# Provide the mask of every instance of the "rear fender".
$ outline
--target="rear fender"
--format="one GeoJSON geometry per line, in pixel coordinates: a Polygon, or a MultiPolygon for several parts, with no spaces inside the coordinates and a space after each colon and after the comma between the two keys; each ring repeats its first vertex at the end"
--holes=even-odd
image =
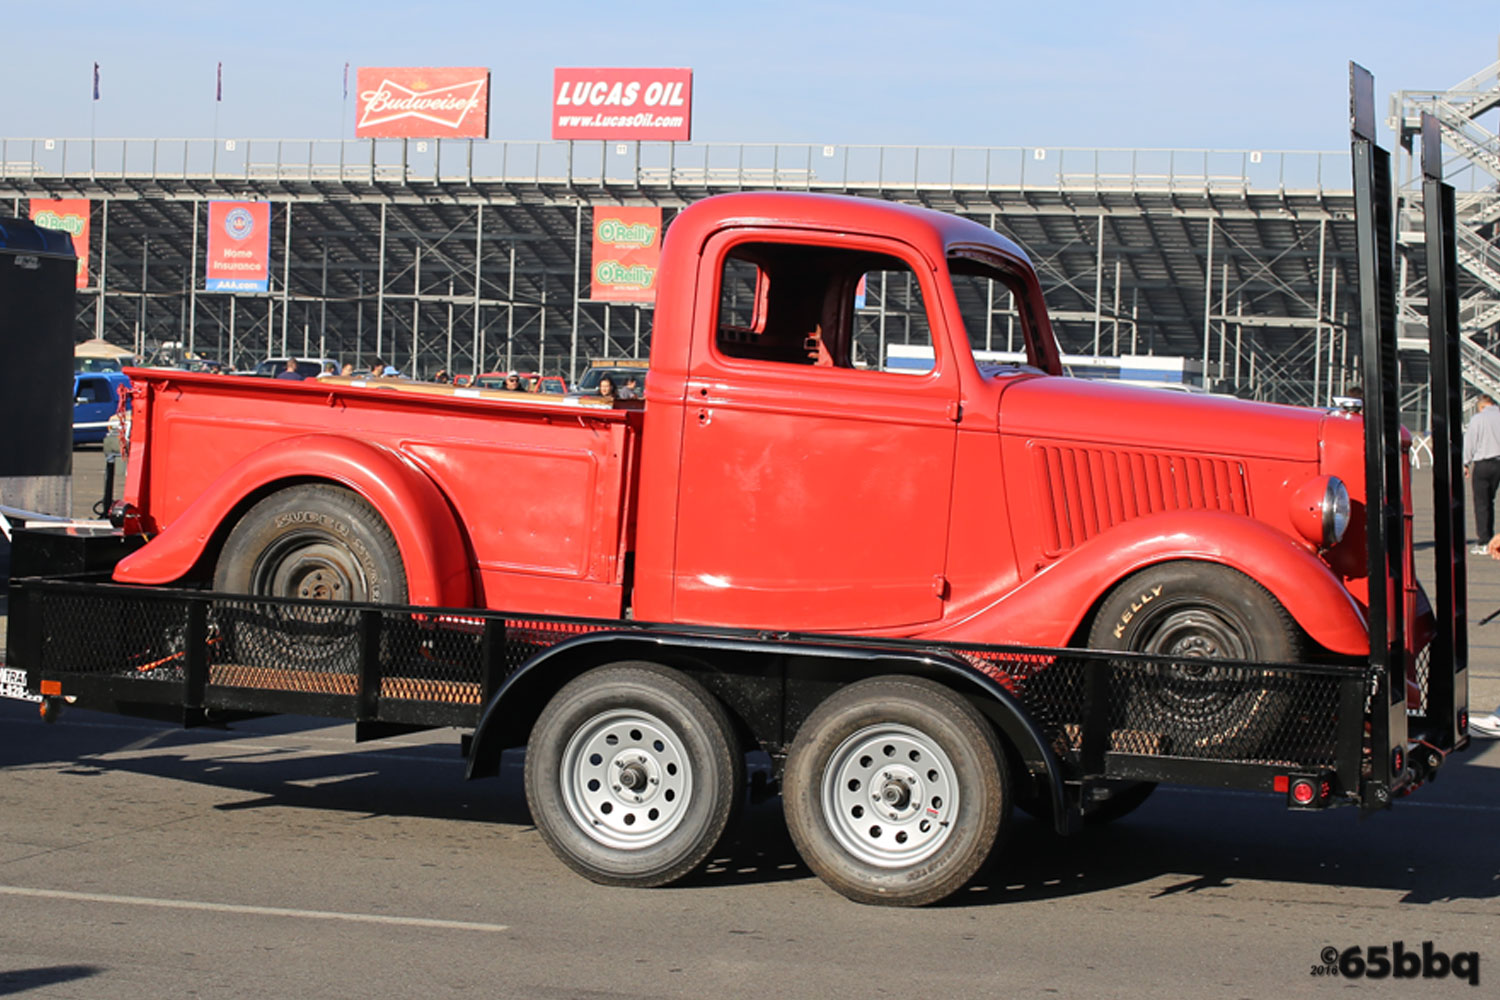
{"type": "Polygon", "coordinates": [[[1092,609],[1125,577],[1149,566],[1178,559],[1218,563],[1243,573],[1269,591],[1316,643],[1337,654],[1369,656],[1369,639],[1364,612],[1338,577],[1310,551],[1275,529],[1245,517],[1213,511],[1178,511],[1126,522],[1088,540],[982,611],[947,629],[929,633],[929,637],[957,641],[998,642],[1047,646],[1069,645],[1087,625],[1092,609]]]}
{"type": "Polygon", "coordinates": [[[473,594],[466,543],[453,512],[439,488],[427,474],[388,447],[334,435],[310,434],[280,440],[249,455],[221,475],[162,533],[116,566],[113,578],[123,583],[162,584],[180,580],[203,557],[219,528],[233,527],[225,521],[249,496],[268,491],[281,481],[320,481],[338,484],[356,492],[375,507],[396,537],[407,579],[411,604],[453,607],[472,607],[473,594]]]}

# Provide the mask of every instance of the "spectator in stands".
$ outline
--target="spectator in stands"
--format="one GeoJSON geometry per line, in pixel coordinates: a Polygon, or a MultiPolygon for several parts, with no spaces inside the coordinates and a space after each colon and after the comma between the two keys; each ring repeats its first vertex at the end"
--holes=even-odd
{"type": "Polygon", "coordinates": [[[274,378],[289,380],[304,380],[304,376],[299,372],[296,360],[288,357],[284,367],[284,370],[278,373],[274,378]]]}

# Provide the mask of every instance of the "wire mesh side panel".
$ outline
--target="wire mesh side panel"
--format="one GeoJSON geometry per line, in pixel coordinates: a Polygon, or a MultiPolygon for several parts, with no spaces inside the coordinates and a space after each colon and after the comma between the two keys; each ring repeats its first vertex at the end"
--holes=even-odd
{"type": "Polygon", "coordinates": [[[27,597],[39,637],[37,668],[46,673],[182,682],[185,670],[188,618],[188,601],[148,598],[133,594],[89,594],[32,588],[27,597]]]}
{"type": "Polygon", "coordinates": [[[1337,748],[1340,682],[1338,676],[1255,665],[1230,665],[1202,660],[1165,661],[1156,663],[1113,660],[1108,663],[1111,718],[1111,751],[1122,753],[1161,755],[1200,760],[1264,763],[1297,768],[1335,767],[1337,748]]]}
{"type": "Polygon", "coordinates": [[[508,677],[534,656],[559,643],[583,635],[605,630],[606,626],[602,624],[523,618],[507,618],[505,622],[506,640],[503,656],[503,676],[508,677]]]}
{"type": "Polygon", "coordinates": [[[334,603],[310,605],[243,599],[214,599],[208,612],[209,678],[210,685],[325,694],[356,695],[361,658],[358,608],[334,603]]]}
{"type": "Polygon", "coordinates": [[[1307,769],[1336,766],[1342,674],[1337,671],[1207,660],[1174,660],[1143,656],[1121,657],[1073,649],[1046,655],[1033,651],[967,647],[959,651],[970,663],[1005,687],[1026,710],[1060,758],[1076,767],[1082,766],[1085,737],[1091,724],[1104,727],[1100,735],[1105,753],[1194,760],[1254,763],[1307,769]],[[1090,705],[1090,674],[1099,674],[1091,688],[1105,704],[1090,705]]]}
{"type": "Polygon", "coordinates": [[[1408,716],[1426,716],[1429,710],[1429,693],[1431,673],[1431,663],[1432,647],[1429,642],[1416,654],[1413,671],[1415,683],[1419,693],[1417,704],[1413,707],[1408,699],[1408,716]]]}
{"type": "Polygon", "coordinates": [[[381,698],[478,706],[482,700],[484,620],[462,616],[384,612],[381,616],[379,650],[381,698]]]}

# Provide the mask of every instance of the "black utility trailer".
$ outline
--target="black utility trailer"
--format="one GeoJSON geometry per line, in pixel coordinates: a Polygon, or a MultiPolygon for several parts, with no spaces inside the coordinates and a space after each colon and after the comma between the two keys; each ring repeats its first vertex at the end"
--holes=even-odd
{"type": "Polygon", "coordinates": [[[542,835],[567,864],[598,882],[645,886],[673,881],[703,862],[745,793],[744,750],[768,753],[794,839],[811,868],[839,891],[862,902],[927,903],[955,892],[984,860],[1013,802],[1048,818],[1063,833],[1128,813],[1160,782],[1281,793],[1292,810],[1352,804],[1369,813],[1430,779],[1448,754],[1467,745],[1467,660],[1453,191],[1442,183],[1436,123],[1424,122],[1436,532],[1435,636],[1415,662],[1416,701],[1409,705],[1405,623],[1415,599],[1403,503],[1405,462],[1398,412],[1389,154],[1374,143],[1373,80],[1351,66],[1351,107],[1362,309],[1369,567],[1387,584],[1370,588],[1368,662],[1295,664],[1173,659],[1127,653],[882,640],[442,609],[302,601],[109,584],[107,570],[132,542],[117,535],[45,530],[17,533],[11,593],[9,655],[50,718],[66,704],[199,726],[282,712],[354,720],[357,740],[434,727],[460,727],[470,777],[496,774],[503,749],[527,746],[527,798],[542,835]]]}

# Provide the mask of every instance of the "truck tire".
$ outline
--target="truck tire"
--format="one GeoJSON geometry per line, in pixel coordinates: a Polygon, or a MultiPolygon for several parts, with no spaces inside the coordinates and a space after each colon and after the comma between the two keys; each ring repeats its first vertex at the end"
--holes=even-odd
{"type": "Polygon", "coordinates": [[[932,680],[894,675],[868,679],[841,689],[821,703],[801,726],[789,752],[783,780],[784,809],[790,834],[804,862],[831,888],[856,902],[917,907],[941,900],[962,888],[988,859],[1011,808],[1005,759],[993,726],[966,700],[932,680]]]}
{"type": "Polygon", "coordinates": [[[1308,640],[1298,625],[1268,591],[1238,571],[1216,564],[1179,561],[1146,568],[1123,581],[1105,599],[1090,630],[1089,645],[1095,649],[1126,650],[1178,658],[1178,664],[1148,668],[1130,678],[1123,716],[1116,719],[1119,728],[1137,730],[1156,752],[1229,759],[1254,756],[1275,734],[1289,707],[1289,693],[1265,686],[1265,672],[1201,662],[1220,659],[1295,663],[1305,657],[1308,640]]]}
{"type": "MultiPolygon", "coordinates": [[[[265,497],[248,510],[234,526],[218,557],[213,578],[214,590],[255,596],[402,604],[407,600],[406,576],[395,538],[376,509],[360,496],[342,487],[309,484],[290,487],[265,497]]],[[[225,608],[220,613],[224,657],[261,666],[353,672],[358,670],[357,638],[352,614],[295,607],[261,607],[252,609],[225,608]]]]}
{"type": "Polygon", "coordinates": [[[723,835],[744,791],[744,757],[725,709],[696,680],[676,670],[647,662],[626,661],[593,669],[565,685],[546,706],[532,729],[525,758],[525,793],[534,824],[556,856],[580,875],[605,885],[651,887],[675,882],[699,868],[723,835]]]}

